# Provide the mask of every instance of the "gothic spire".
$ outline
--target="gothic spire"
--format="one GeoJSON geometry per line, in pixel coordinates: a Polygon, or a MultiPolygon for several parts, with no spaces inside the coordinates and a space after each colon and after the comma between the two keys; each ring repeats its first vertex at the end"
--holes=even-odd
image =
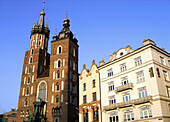
{"type": "Polygon", "coordinates": [[[41,14],[40,12],[40,17],[39,24],[40,26],[44,26],[44,17],[45,15],[44,10],[44,6],[45,2],[43,2],[43,8],[41,14]]]}

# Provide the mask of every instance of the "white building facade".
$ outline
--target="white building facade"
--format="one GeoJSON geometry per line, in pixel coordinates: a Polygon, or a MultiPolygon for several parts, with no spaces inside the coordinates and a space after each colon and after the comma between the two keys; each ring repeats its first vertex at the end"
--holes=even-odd
{"type": "Polygon", "coordinates": [[[99,73],[96,65],[94,60],[93,59],[92,65],[90,71],[86,69],[85,65],[84,64],[83,69],[79,77],[79,122],[101,122],[101,113],[100,96],[100,88],[99,77],[99,73]]]}
{"type": "Polygon", "coordinates": [[[143,46],[133,51],[129,45],[125,48],[120,49],[116,52],[113,53],[113,56],[110,56],[110,61],[106,63],[102,60],[99,64],[98,70],[99,70],[101,97],[102,122],[123,122],[127,121],[144,122],[170,122],[170,62],[170,54],[163,49],[157,47],[155,43],[150,39],[143,41],[143,46]]]}

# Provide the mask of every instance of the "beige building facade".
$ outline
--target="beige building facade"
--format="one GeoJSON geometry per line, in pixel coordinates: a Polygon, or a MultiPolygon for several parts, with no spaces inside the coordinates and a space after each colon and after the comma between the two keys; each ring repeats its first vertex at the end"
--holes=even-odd
{"type": "Polygon", "coordinates": [[[101,98],[102,122],[123,122],[127,121],[144,122],[170,122],[170,62],[170,54],[162,48],[157,47],[155,43],[150,39],[143,41],[143,46],[133,51],[128,44],[126,48],[122,48],[117,51],[115,51],[111,57],[110,55],[110,61],[106,63],[102,60],[99,64],[98,70],[100,74],[101,98]]]}
{"type": "Polygon", "coordinates": [[[85,65],[84,64],[83,69],[79,77],[79,122],[101,122],[101,114],[100,97],[100,90],[99,77],[99,73],[96,65],[94,60],[93,59],[92,65],[90,71],[86,69],[85,65]]]}

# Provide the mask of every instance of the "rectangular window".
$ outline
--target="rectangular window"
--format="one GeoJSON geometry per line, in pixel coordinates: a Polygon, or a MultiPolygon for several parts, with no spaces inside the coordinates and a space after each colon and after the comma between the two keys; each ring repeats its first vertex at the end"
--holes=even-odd
{"type": "Polygon", "coordinates": [[[122,85],[128,84],[128,77],[124,77],[123,79],[122,77],[122,85]]]}
{"type": "Polygon", "coordinates": [[[142,60],[141,57],[136,58],[134,59],[135,61],[135,66],[138,66],[142,64],[142,60]]]}
{"type": "Polygon", "coordinates": [[[83,97],[83,103],[87,103],[87,99],[85,94],[83,97]]]}
{"type": "Polygon", "coordinates": [[[115,90],[114,89],[114,82],[112,81],[108,83],[108,87],[109,91],[115,90]]]}
{"type": "Polygon", "coordinates": [[[130,93],[129,92],[125,92],[124,94],[123,92],[123,100],[124,102],[129,101],[131,100],[130,95],[130,93]]]}
{"type": "Polygon", "coordinates": [[[93,82],[92,86],[94,87],[92,88],[96,87],[96,82],[94,78],[93,82]]]}
{"type": "Polygon", "coordinates": [[[86,91],[86,83],[84,83],[83,86],[83,91],[86,91]]]}
{"type": "Polygon", "coordinates": [[[126,71],[127,70],[126,63],[124,63],[120,65],[120,68],[121,72],[126,71]]]}
{"type": "Polygon", "coordinates": [[[110,116],[110,122],[119,122],[118,116],[110,116]]]}
{"type": "Polygon", "coordinates": [[[170,80],[168,79],[168,75],[167,71],[163,71],[163,74],[166,81],[170,80]]]}
{"type": "Polygon", "coordinates": [[[110,70],[107,70],[108,76],[109,77],[113,75],[113,73],[112,69],[108,69],[110,70]]]}
{"type": "Polygon", "coordinates": [[[137,77],[137,82],[141,82],[145,80],[144,73],[145,72],[141,71],[136,73],[137,77]]]}
{"type": "Polygon", "coordinates": [[[147,93],[146,87],[143,87],[138,89],[139,94],[139,98],[145,97],[148,96],[147,93]]]}
{"type": "Polygon", "coordinates": [[[163,57],[160,56],[161,64],[165,65],[165,61],[163,57]]]}
{"type": "Polygon", "coordinates": [[[97,99],[96,92],[94,92],[93,95],[93,101],[96,101],[97,99]]]}
{"type": "Polygon", "coordinates": [[[116,103],[116,101],[115,96],[110,96],[109,99],[109,105],[111,105],[115,103],[116,103]]]}

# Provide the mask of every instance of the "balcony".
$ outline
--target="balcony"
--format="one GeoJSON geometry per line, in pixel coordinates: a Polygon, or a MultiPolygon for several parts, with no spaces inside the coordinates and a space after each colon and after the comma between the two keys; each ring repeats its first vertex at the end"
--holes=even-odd
{"type": "Polygon", "coordinates": [[[150,102],[152,100],[152,96],[148,96],[146,97],[140,98],[128,101],[119,103],[111,104],[113,105],[104,106],[103,108],[105,111],[112,110],[119,108],[129,107],[129,106],[141,104],[148,102],[150,102]]]}
{"type": "Polygon", "coordinates": [[[115,91],[116,93],[119,92],[130,89],[134,88],[133,87],[133,83],[128,83],[126,84],[115,88],[115,91]]]}

